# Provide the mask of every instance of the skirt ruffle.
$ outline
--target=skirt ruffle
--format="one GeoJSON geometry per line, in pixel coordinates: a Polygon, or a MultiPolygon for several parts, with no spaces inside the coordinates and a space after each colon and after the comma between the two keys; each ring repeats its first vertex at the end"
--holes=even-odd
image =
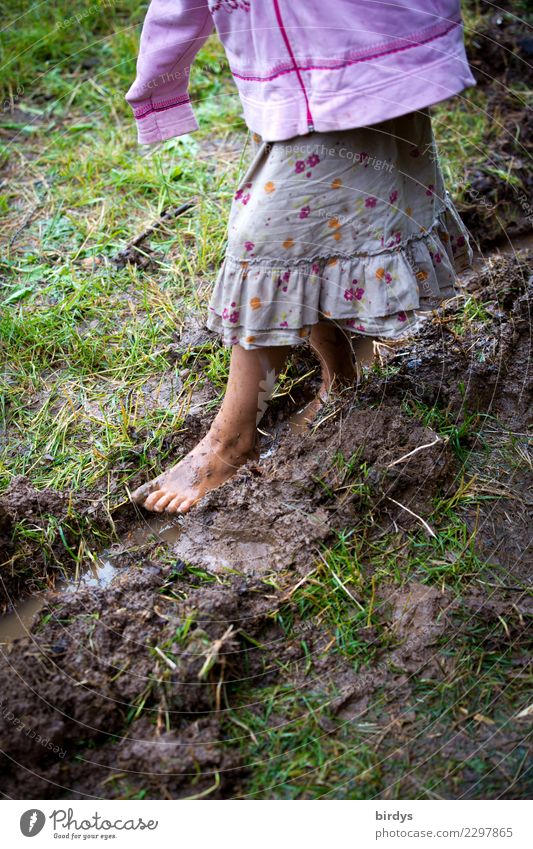
{"type": "Polygon", "coordinates": [[[239,344],[247,350],[263,346],[305,344],[312,326],[323,319],[333,320],[348,331],[359,334],[396,339],[416,331],[425,320],[427,311],[437,308],[443,301],[457,294],[455,287],[457,273],[472,264],[472,252],[466,230],[446,192],[441,209],[431,226],[391,247],[374,253],[307,257],[303,260],[252,259],[244,260],[227,254],[218,276],[209,305],[207,326],[220,335],[225,345],[239,344]]]}

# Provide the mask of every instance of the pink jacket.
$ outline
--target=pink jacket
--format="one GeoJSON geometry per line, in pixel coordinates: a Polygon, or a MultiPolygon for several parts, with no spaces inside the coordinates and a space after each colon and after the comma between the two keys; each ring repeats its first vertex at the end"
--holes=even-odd
{"type": "Polygon", "coordinates": [[[459,0],[152,0],[143,26],[136,79],[126,95],[137,121],[139,143],[153,143],[198,129],[187,90],[191,62],[215,27],[221,40],[238,89],[248,127],[269,141],[281,140],[315,131],[331,131],[369,125],[434,104],[475,83],[465,55],[459,0]]]}

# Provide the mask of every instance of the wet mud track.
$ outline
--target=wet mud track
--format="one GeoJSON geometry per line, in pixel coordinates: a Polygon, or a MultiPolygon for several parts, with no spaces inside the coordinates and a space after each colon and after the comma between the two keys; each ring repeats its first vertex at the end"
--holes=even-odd
{"type": "MultiPolygon", "coordinates": [[[[233,710],[244,690],[260,702],[263,689],[281,681],[295,692],[322,696],[328,705],[317,721],[317,733],[331,736],[370,715],[377,698],[387,700],[387,721],[378,739],[384,765],[376,794],[389,799],[401,751],[418,766],[417,783],[401,790],[417,799],[425,765],[433,754],[431,739],[417,732],[413,695],[420,682],[455,675],[453,663],[438,647],[464,637],[465,628],[504,620],[507,627],[494,638],[497,651],[510,646],[516,674],[526,674],[524,654],[531,604],[522,588],[530,577],[530,477],[521,470],[501,475],[491,485],[500,495],[464,513],[480,557],[491,564],[479,582],[476,575],[458,592],[444,582],[414,574],[398,581],[390,574],[375,584],[376,562],[361,557],[360,589],[343,589],[360,608],[371,586],[373,595],[367,623],[357,620],[364,662],[357,663],[331,648],[332,638],[323,614],[306,613],[296,600],[324,566],[323,550],[364,521],[369,544],[390,537],[401,547],[409,535],[436,533],[427,522],[436,498],[452,498],[461,486],[460,463],[450,439],[419,414],[420,406],[440,410],[457,427],[479,414],[492,434],[500,429],[525,434],[531,403],[531,254],[492,259],[466,281],[466,294],[483,302],[483,315],[463,323],[460,298],[450,301],[413,341],[385,350],[383,368],[329,405],[312,432],[302,438],[282,431],[278,448],[259,464],[251,464],[175,525],[166,542],[140,546],[118,544],[113,555],[114,577],[108,586],[81,585],[75,593],[48,592],[28,635],[3,647],[0,674],[0,740],[4,794],[18,798],[143,798],[227,798],[245,795],[251,770],[236,740],[249,737],[233,710]],[[282,623],[291,619],[290,638],[282,623]]],[[[476,797],[487,790],[467,763],[483,747],[513,754],[522,726],[510,723],[495,728],[485,716],[468,735],[452,723],[440,732],[439,745],[461,765],[455,777],[441,786],[443,797],[476,797]]],[[[72,519],[73,505],[67,493],[37,492],[23,479],[16,479],[0,503],[0,528],[9,554],[14,522],[42,520],[43,514],[72,519]]],[[[3,588],[11,595],[22,588],[33,556],[36,569],[48,569],[40,551],[27,549],[20,558],[21,576],[14,567],[3,588]]],[[[494,786],[511,799],[528,793],[523,777],[511,785],[498,770],[494,786]]],[[[133,508],[119,519],[123,529],[140,521],[133,508]]],[[[95,507],[76,503],[78,523],[95,507]]],[[[480,461],[480,477],[495,460],[490,453],[480,461]]],[[[464,439],[476,442],[476,426],[464,439]]]]}

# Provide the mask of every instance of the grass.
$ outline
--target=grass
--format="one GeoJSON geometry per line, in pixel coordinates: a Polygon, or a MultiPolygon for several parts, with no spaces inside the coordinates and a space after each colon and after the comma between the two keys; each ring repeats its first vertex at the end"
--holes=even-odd
{"type": "MultiPolygon", "coordinates": [[[[60,1],[40,10],[7,0],[1,55],[0,185],[0,352],[5,365],[0,376],[0,489],[5,489],[16,475],[25,474],[36,487],[87,493],[110,513],[126,500],[126,490],[141,473],[148,478],[183,450],[181,436],[194,395],[207,384],[214,390],[204,410],[210,413],[225,387],[230,353],[212,341],[178,347],[177,331],[204,317],[210,288],[224,253],[226,216],[243,159],[244,124],[220,44],[210,38],[192,70],[191,93],[201,130],[150,149],[137,147],[133,119],[123,97],[133,78],[139,27],[146,5],[133,0],[98,6],[91,0],[60,1]],[[190,200],[195,202],[190,212],[163,225],[149,241],[150,265],[116,268],[113,256],[164,211],[190,200]]],[[[465,620],[462,639],[437,647],[449,665],[441,678],[415,680],[401,710],[417,712],[413,738],[429,745],[432,769],[408,779],[408,755],[395,752],[383,730],[395,721],[385,693],[374,691],[368,714],[358,720],[340,721],[329,708],[336,694],[315,683],[318,660],[331,655],[351,669],[365,671],[398,645],[384,601],[388,591],[416,582],[439,588],[459,600],[488,569],[466,514],[489,497],[473,477],[488,458],[483,446],[488,420],[467,411],[458,422],[448,411],[409,399],[404,409],[449,442],[463,467],[453,494],[443,494],[426,520],[436,533],[379,534],[371,523],[372,496],[367,468],[359,456],[339,457],[322,481],[324,497],[342,488],[360,509],[359,523],[340,531],[312,560],[309,577],[271,617],[283,639],[299,646],[298,660],[284,672],[303,676],[301,687],[278,682],[258,688],[230,688],[231,703],[225,719],[228,739],[252,765],[241,794],[251,798],[372,798],[386,787],[390,799],[419,794],[430,799],[452,785],[460,765],[434,752],[423,733],[426,725],[445,737],[451,709],[468,733],[484,725],[476,713],[503,724],[518,704],[518,680],[514,680],[509,623],[465,620]],[[312,623],[321,639],[316,649],[301,624],[312,623]],[[502,694],[493,710],[491,696],[502,694]]],[[[498,128],[487,114],[487,94],[475,88],[456,101],[434,107],[435,127],[447,182],[455,197],[465,192],[465,163],[485,158],[487,143],[498,128]]],[[[105,543],[105,532],[73,514],[62,523],[44,514],[37,525],[22,521],[12,530],[19,550],[37,543],[54,566],[62,565],[61,549],[80,567],[105,543]]],[[[214,576],[188,563],[164,580],[160,594],[184,602],[189,584],[208,585],[214,576]]],[[[521,438],[504,436],[497,444],[504,464],[531,469],[531,457],[521,438]]],[[[469,298],[454,333],[489,320],[485,306],[469,298]]],[[[191,632],[188,619],[161,650],[176,661],[191,632]]],[[[302,374],[290,363],[275,390],[278,400],[293,390],[302,374]]],[[[479,3],[467,6],[467,33],[480,25],[483,10],[479,3]]],[[[131,709],[129,721],[140,716],[154,686],[151,681],[131,709]]],[[[491,771],[487,752],[472,763],[479,776],[491,771]]],[[[130,798],[143,798],[145,791],[132,787],[130,798]]]]}

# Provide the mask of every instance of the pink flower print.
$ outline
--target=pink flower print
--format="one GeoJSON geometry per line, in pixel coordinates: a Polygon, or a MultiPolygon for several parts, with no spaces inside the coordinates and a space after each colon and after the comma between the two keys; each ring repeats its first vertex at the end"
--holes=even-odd
{"type": "Polygon", "coordinates": [[[283,292],[287,292],[289,286],[283,284],[283,283],[287,284],[289,280],[291,271],[286,271],[282,276],[278,277],[277,284],[277,288],[282,290],[283,292]]]}
{"type": "Polygon", "coordinates": [[[419,157],[421,153],[419,148],[415,146],[412,149],[410,152],[410,156],[414,158],[418,158],[419,157]]]}
{"type": "Polygon", "coordinates": [[[311,269],[312,273],[315,274],[319,274],[320,270],[320,268],[319,264],[315,262],[315,263],[312,264],[311,269]]]}
{"type": "Polygon", "coordinates": [[[310,171],[309,170],[306,174],[307,179],[308,178],[312,176],[312,172],[310,171]]]}
{"type": "Polygon", "coordinates": [[[355,329],[364,332],[365,330],[365,329],[364,325],[360,324],[361,325],[356,326],[355,329]]]}
{"type": "Polygon", "coordinates": [[[252,251],[255,246],[255,244],[254,243],[250,241],[246,241],[244,244],[246,251],[252,251]]]}
{"type": "Polygon", "coordinates": [[[360,152],[359,156],[361,163],[365,163],[365,167],[367,167],[367,162],[365,161],[369,159],[369,154],[365,152],[360,152]]]}
{"type": "Polygon", "coordinates": [[[299,217],[300,219],[304,219],[308,217],[310,213],[310,206],[306,206],[302,207],[299,213],[299,217]]]}
{"type": "MultiPolygon", "coordinates": [[[[359,287],[355,289],[353,285],[350,289],[346,289],[344,293],[344,299],[348,301],[352,301],[356,299],[361,300],[364,294],[364,289],[359,287]]],[[[354,280],[353,283],[356,284],[358,280],[354,280]]]]}
{"type": "Polygon", "coordinates": [[[229,319],[230,323],[236,324],[237,323],[239,318],[239,314],[240,314],[238,310],[234,310],[229,316],[229,319]]]}
{"type": "Polygon", "coordinates": [[[377,198],[370,196],[365,199],[365,207],[370,208],[375,208],[377,203],[377,198]]]}
{"type": "Polygon", "coordinates": [[[407,317],[405,312],[402,311],[398,313],[397,317],[400,322],[402,322],[406,321],[407,317]]]}
{"type": "Polygon", "coordinates": [[[389,200],[391,204],[395,203],[398,197],[398,191],[395,190],[390,193],[389,200]]]}
{"type": "Polygon", "coordinates": [[[438,252],[436,252],[433,257],[435,262],[437,263],[441,263],[442,259],[442,257],[440,253],[438,252]]]}
{"type": "Polygon", "coordinates": [[[248,193],[242,198],[242,202],[245,206],[247,204],[250,199],[250,193],[248,193]]]}
{"type": "Polygon", "coordinates": [[[320,161],[320,160],[319,156],[315,153],[309,156],[306,161],[309,167],[313,167],[317,165],[320,161]]]}
{"type": "MultiPolygon", "coordinates": [[[[247,182],[242,188],[238,189],[234,196],[234,200],[240,200],[243,196],[246,189],[250,189],[252,185],[252,182],[247,182]]],[[[244,203],[247,203],[250,197],[249,191],[246,195],[246,200],[243,200],[244,203]]]]}
{"type": "Polygon", "coordinates": [[[288,328],[288,322],[286,321],[284,321],[280,323],[280,327],[283,327],[288,328]]]}
{"type": "Polygon", "coordinates": [[[401,240],[402,236],[401,231],[397,231],[395,234],[395,243],[398,244],[401,240]]]}
{"type": "Polygon", "coordinates": [[[226,308],[225,307],[222,313],[222,318],[226,320],[229,316],[229,310],[226,308]]]}
{"type": "Polygon", "coordinates": [[[434,190],[435,188],[433,184],[429,184],[426,190],[426,194],[427,196],[431,196],[434,194],[434,190]]]}
{"type": "Polygon", "coordinates": [[[296,173],[300,173],[305,170],[305,161],[303,160],[297,160],[295,164],[295,171],[296,173]]]}
{"type": "Polygon", "coordinates": [[[464,236],[461,235],[457,238],[456,243],[457,247],[461,247],[465,245],[465,240],[464,236]]]}

